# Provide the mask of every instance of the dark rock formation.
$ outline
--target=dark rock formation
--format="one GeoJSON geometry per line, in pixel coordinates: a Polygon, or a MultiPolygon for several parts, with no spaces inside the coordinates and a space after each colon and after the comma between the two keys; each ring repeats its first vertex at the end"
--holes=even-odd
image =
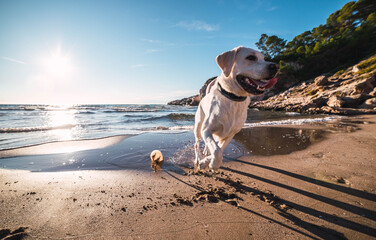
{"type": "Polygon", "coordinates": [[[201,99],[206,95],[206,91],[207,87],[211,82],[217,78],[218,77],[213,77],[209,79],[208,79],[200,90],[199,92],[200,98],[201,99]]]}
{"type": "Polygon", "coordinates": [[[207,86],[214,80],[218,77],[213,77],[209,79],[208,79],[200,90],[198,95],[190,96],[192,97],[184,98],[179,100],[175,100],[168,103],[166,104],[171,105],[185,105],[194,106],[198,106],[198,105],[200,101],[205,95],[207,86]]]}
{"type": "Polygon", "coordinates": [[[167,103],[169,105],[183,105],[194,106],[198,106],[198,105],[200,101],[200,97],[199,95],[195,95],[187,98],[184,98],[179,100],[175,100],[167,103]]]}
{"type": "Polygon", "coordinates": [[[327,84],[328,82],[328,77],[324,75],[322,75],[317,77],[316,77],[314,81],[317,86],[322,86],[327,84]]]}

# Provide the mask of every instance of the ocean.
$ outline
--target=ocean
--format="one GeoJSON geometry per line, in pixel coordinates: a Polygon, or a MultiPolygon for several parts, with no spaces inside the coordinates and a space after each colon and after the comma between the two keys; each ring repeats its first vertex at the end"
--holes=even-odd
{"type": "MultiPolygon", "coordinates": [[[[149,104],[145,105],[125,104],[117,105],[72,105],[68,106],[58,105],[0,105],[0,150],[12,149],[46,143],[75,140],[92,139],[96,139],[121,135],[137,135],[147,132],[152,132],[175,133],[193,130],[194,121],[194,117],[197,107],[183,106],[159,105],[149,104]]],[[[316,122],[329,121],[338,117],[334,116],[319,115],[311,116],[294,113],[259,111],[250,109],[245,127],[252,127],[289,124],[287,125],[297,125],[305,123],[316,122]]]]}

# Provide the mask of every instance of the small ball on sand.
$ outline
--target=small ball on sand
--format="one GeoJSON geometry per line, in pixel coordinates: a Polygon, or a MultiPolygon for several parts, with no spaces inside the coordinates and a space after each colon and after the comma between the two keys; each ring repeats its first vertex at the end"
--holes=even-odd
{"type": "Polygon", "coordinates": [[[163,155],[162,154],[159,150],[155,150],[150,154],[151,162],[151,168],[156,172],[158,170],[160,170],[164,161],[163,155]]]}

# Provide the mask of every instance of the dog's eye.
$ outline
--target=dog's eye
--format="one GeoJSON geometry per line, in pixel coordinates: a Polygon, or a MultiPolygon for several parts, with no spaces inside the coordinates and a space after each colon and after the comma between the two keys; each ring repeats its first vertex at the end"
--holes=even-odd
{"type": "Polygon", "coordinates": [[[257,59],[258,58],[254,55],[250,55],[245,59],[252,61],[256,61],[257,59]]]}

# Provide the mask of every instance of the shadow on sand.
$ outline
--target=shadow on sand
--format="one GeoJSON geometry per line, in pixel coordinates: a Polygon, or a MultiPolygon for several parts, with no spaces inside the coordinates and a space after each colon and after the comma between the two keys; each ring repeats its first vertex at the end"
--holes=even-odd
{"type": "MultiPolygon", "coordinates": [[[[257,212],[243,206],[238,206],[239,209],[253,214],[310,238],[315,239],[347,239],[344,234],[328,227],[320,226],[311,222],[307,222],[289,210],[290,209],[312,216],[316,218],[341,227],[373,237],[376,237],[376,229],[366,225],[332,214],[331,214],[305,206],[297,202],[282,199],[269,192],[264,192],[256,188],[247,186],[238,181],[234,181],[228,177],[223,177],[215,174],[211,175],[209,173],[209,177],[213,177],[217,180],[222,182],[228,186],[233,188],[238,192],[255,196],[262,200],[269,199],[271,203],[268,203],[277,210],[278,214],[292,222],[297,226],[313,234],[313,236],[286,224],[280,221],[276,220],[257,212]]],[[[363,208],[344,202],[337,200],[288,185],[261,177],[244,171],[226,167],[220,169],[240,175],[285,189],[289,190],[294,192],[337,208],[339,208],[357,215],[361,218],[366,218],[372,221],[376,221],[376,212],[368,209],[363,208]]],[[[240,160],[232,160],[273,171],[301,180],[337,191],[343,193],[366,199],[372,201],[376,201],[376,196],[373,194],[314,179],[301,175],[280,169],[247,162],[240,160]]],[[[164,170],[167,174],[179,181],[199,191],[202,191],[206,187],[186,182],[179,176],[170,171],[164,170]]],[[[219,201],[229,204],[229,202],[219,199],[219,201]]]]}

